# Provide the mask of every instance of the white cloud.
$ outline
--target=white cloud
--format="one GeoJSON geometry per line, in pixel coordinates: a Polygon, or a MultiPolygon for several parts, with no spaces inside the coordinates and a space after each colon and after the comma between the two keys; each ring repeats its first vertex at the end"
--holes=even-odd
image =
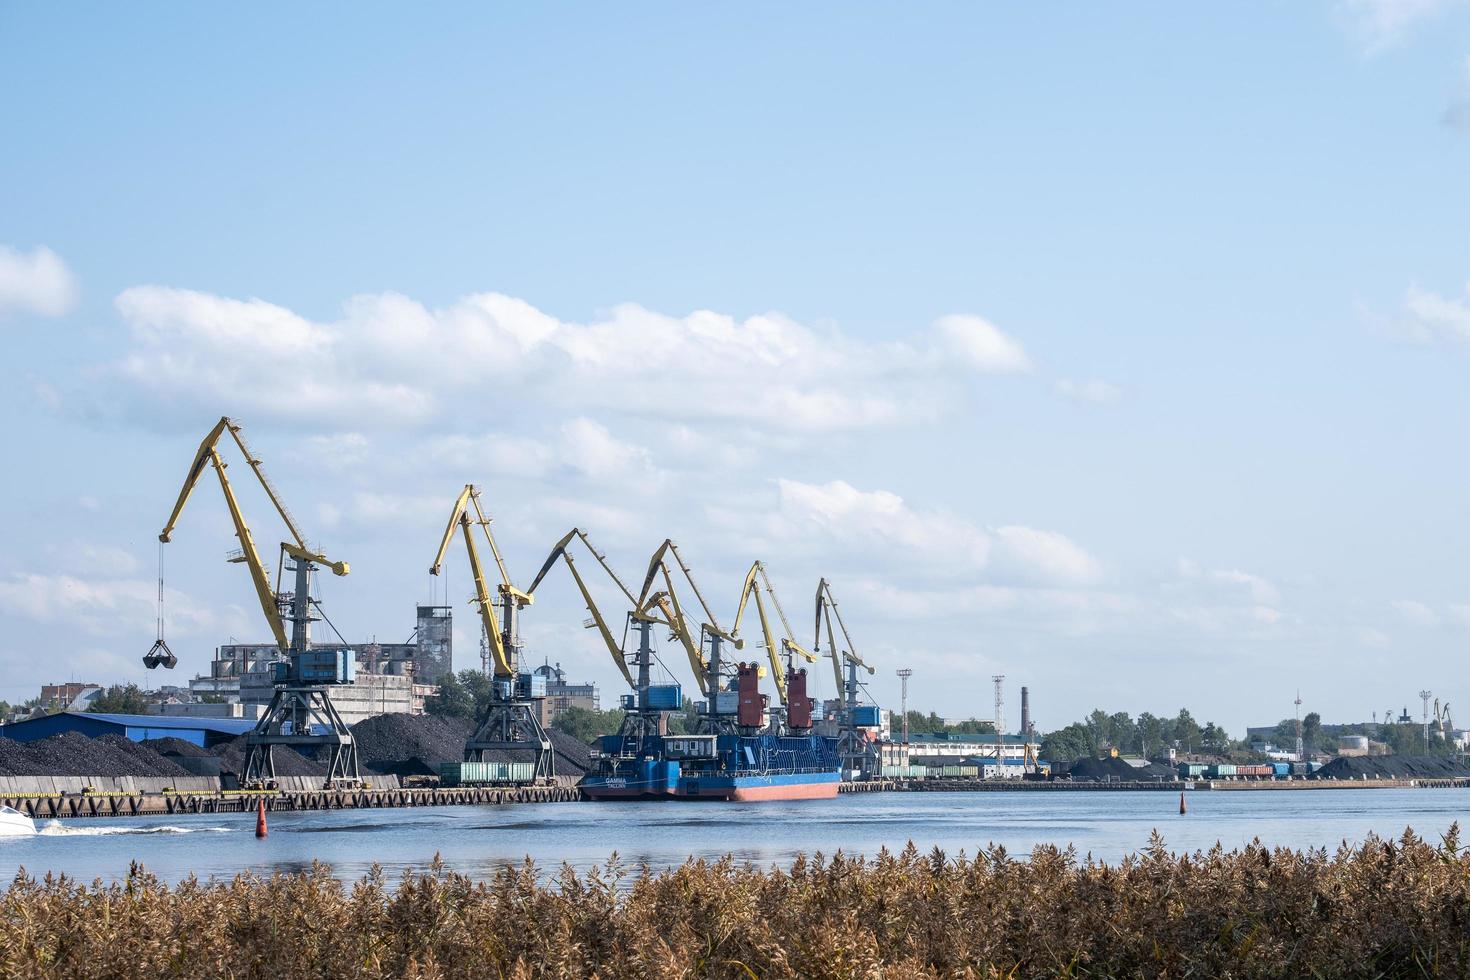
{"type": "Polygon", "coordinates": [[[344,432],[333,434],[309,436],[287,454],[292,460],[310,468],[338,473],[361,466],[369,461],[372,447],[369,439],[359,432],[344,432]]]}
{"type": "Polygon", "coordinates": [[[1056,383],[1055,390],[1059,396],[1076,401],[1102,405],[1116,403],[1121,397],[1121,390],[1113,385],[1098,379],[1079,381],[1063,379],[1056,383]]]}
{"type": "Polygon", "coordinates": [[[75,303],[77,291],[73,276],[59,256],[48,248],[40,246],[27,253],[0,244],[0,317],[11,311],[30,312],[45,316],[58,316],[70,310],[75,303]]]}
{"type": "Polygon", "coordinates": [[[1376,54],[1401,42],[1420,25],[1454,4],[1458,0],[1339,0],[1338,15],[1349,31],[1356,36],[1366,53],[1376,54]]]}
{"type": "Polygon", "coordinates": [[[1392,600],[1390,604],[1405,622],[1417,627],[1433,627],[1440,624],[1440,616],[1430,606],[1420,601],[1408,599],[1392,600]]]}
{"type": "Polygon", "coordinates": [[[595,480],[647,487],[650,481],[657,482],[662,478],[653,465],[651,454],[646,448],[623,441],[613,436],[605,426],[588,418],[580,417],[567,421],[560,429],[561,454],[568,465],[595,480]]]}
{"type": "Polygon", "coordinates": [[[1100,567],[1096,560],[1068,537],[1059,533],[1020,526],[1004,526],[994,532],[996,565],[1011,569],[1018,578],[1034,578],[1044,582],[1090,583],[1100,577],[1100,567]]]}
{"type": "Polygon", "coordinates": [[[988,563],[991,546],[990,536],[964,520],[935,511],[922,512],[911,509],[899,495],[884,490],[862,491],[841,480],[819,485],[781,478],[778,482],[781,518],[796,532],[818,530],[828,537],[867,549],[882,549],[905,559],[938,564],[950,568],[980,570],[988,563]]]}
{"type": "Polygon", "coordinates": [[[989,373],[1013,373],[1030,371],[1030,359],[1021,345],[984,318],[972,315],[947,315],[936,321],[935,328],[948,350],[976,370],[989,373]]]}
{"type": "Polygon", "coordinates": [[[1274,604],[1280,602],[1280,594],[1276,587],[1261,576],[1237,570],[1218,570],[1211,573],[1214,580],[1230,585],[1241,586],[1248,590],[1254,602],[1262,604],[1274,604]]]}
{"type": "Polygon", "coordinates": [[[911,569],[926,577],[950,575],[971,578],[981,573],[990,580],[1018,585],[1077,585],[1095,582],[1101,573],[1099,563],[1081,547],[1061,533],[1020,526],[1005,526],[991,530],[940,510],[911,508],[899,495],[884,490],[862,491],[841,480],[818,485],[783,478],[777,482],[780,499],[778,524],[770,532],[770,538],[784,549],[815,532],[821,536],[820,548],[840,548],[873,570],[911,569]]]}
{"type": "MultiPolygon", "coordinates": [[[[45,624],[75,626],[92,635],[110,635],[135,625],[140,631],[151,631],[156,620],[157,581],[135,578],[85,578],[66,574],[23,573],[0,581],[0,609],[10,615],[45,624]]],[[[217,618],[182,592],[168,588],[165,593],[168,631],[188,635],[219,626],[217,618]]]]}
{"type": "Polygon", "coordinates": [[[160,286],[138,286],[119,294],[116,306],[131,330],[132,348],[110,368],[130,400],[151,409],[216,408],[221,392],[229,393],[235,412],[356,429],[368,423],[420,424],[457,409],[497,416],[547,405],[575,413],[615,412],[688,424],[707,421],[785,432],[822,433],[933,420],[959,401],[968,374],[1025,371],[1030,365],[1020,344],[980,317],[951,315],[936,322],[934,332],[895,342],[871,342],[805,326],[775,312],[740,320],[706,310],[675,318],[626,303],[590,324],[561,321],[518,299],[497,294],[468,295],[445,309],[431,310],[400,294],[359,295],[347,301],[339,320],[318,323],[261,299],[239,300],[160,286]]]}
{"type": "Polygon", "coordinates": [[[1407,291],[1404,302],[1407,332],[1412,339],[1427,342],[1447,339],[1462,342],[1470,342],[1470,290],[1467,286],[1467,298],[1444,297],[1412,285],[1407,291]]]}
{"type": "Polygon", "coordinates": [[[1279,608],[1282,599],[1279,588],[1262,576],[1237,569],[1208,569],[1191,559],[1181,557],[1177,563],[1178,578],[1164,583],[1161,589],[1163,597],[1160,614],[1201,631],[1215,632],[1254,626],[1275,626],[1285,619],[1279,608]]]}

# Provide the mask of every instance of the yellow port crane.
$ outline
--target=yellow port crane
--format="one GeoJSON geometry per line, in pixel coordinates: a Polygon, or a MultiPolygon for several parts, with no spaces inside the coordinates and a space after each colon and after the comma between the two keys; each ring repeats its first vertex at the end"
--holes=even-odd
{"type": "Polygon", "coordinates": [[[819,657],[797,643],[790,623],[770,581],[764,563],[757,560],[752,565],[745,579],[730,635],[738,638],[743,615],[749,600],[753,598],[780,701],[784,705],[788,704],[786,670],[792,666],[794,655],[800,655],[809,663],[815,663],[819,657]],[[772,633],[761,593],[762,589],[769,595],[785,631],[778,647],[772,633]],[[780,662],[783,655],[786,663],[780,662]]]}
{"type": "Polygon", "coordinates": [[[591,618],[583,624],[588,628],[596,628],[616,665],[630,686],[636,690],[638,685],[629,669],[622,644],[615,640],[607,623],[577,567],[568,547],[575,540],[580,540],[628,601],[630,609],[636,609],[638,601],[609,564],[604,553],[593,546],[586,533],[575,526],[556,544],[526,591],[526,595],[532,595],[559,558],[563,561],[573,578],[591,618]]]}
{"type": "Polygon", "coordinates": [[[712,699],[719,688],[723,666],[720,655],[722,642],[732,642],[738,650],[744,647],[743,642],[722,629],[694,579],[690,568],[671,539],[665,539],[652,556],[638,599],[635,616],[665,623],[684,647],[698,686],[703,695],[712,699]],[[672,555],[688,585],[698,600],[706,618],[700,626],[697,640],[679,601],[674,584],[674,575],[667,562],[667,555],[672,555]],[[711,638],[711,657],[706,659],[702,652],[704,636],[711,638]],[[654,583],[661,576],[664,588],[655,592],[654,583]]]}
{"type": "MultiPolygon", "coordinates": [[[[285,745],[309,749],[330,747],[327,785],[360,782],[353,736],[335,708],[324,685],[349,680],[353,667],[349,651],[332,651],[319,656],[311,653],[310,625],[312,621],[311,574],[319,564],[341,577],[349,574],[349,563],[334,561],[311,549],[269,478],[241,434],[241,426],[227,416],[220,419],[202,441],[158,541],[167,544],[206,466],[213,466],[241,547],[228,561],[246,564],[259,603],[279,652],[290,660],[278,674],[273,700],[248,737],[243,783],[252,786],[275,778],[272,746],[285,745]],[[217,444],[228,432],[289,531],[290,540],[282,542],[274,586],[236,498],[217,444]],[[294,587],[288,592],[281,588],[288,558],[294,573],[294,587]],[[288,617],[292,625],[289,639],[284,624],[288,617]]],[[[158,658],[160,642],[144,661],[158,658]]]]}
{"type": "Polygon", "coordinates": [[[516,588],[511,581],[504,561],[490,528],[491,522],[481,507],[479,488],[467,483],[457,498],[430,570],[431,575],[439,575],[448,549],[457,530],[462,531],[475,589],[474,600],[492,653],[495,678],[514,681],[517,673],[516,652],[518,641],[516,630],[516,612],[533,602],[531,595],[516,588]],[[501,581],[497,587],[504,624],[496,624],[493,608],[495,602],[490,593],[472,529],[474,525],[480,526],[496,563],[501,581]]]}
{"type": "Polygon", "coordinates": [[[532,690],[520,689],[518,613],[533,602],[532,594],[514,587],[490,527],[491,522],[481,506],[479,488],[467,483],[458,495],[429,572],[437,577],[457,529],[464,539],[475,591],[474,599],[494,662],[490,701],[463,749],[465,762],[493,762],[501,751],[533,754],[535,779],[539,782],[555,779],[555,753],[539,717],[541,713],[532,690]],[[496,589],[503,622],[496,624],[494,612],[496,598],[492,598],[473,530],[478,524],[499,570],[500,582],[496,589]]]}
{"type": "Polygon", "coordinates": [[[284,652],[293,647],[287,636],[282,611],[284,597],[279,588],[286,558],[329,567],[337,577],[349,574],[349,563],[332,561],[325,556],[311,550],[263,469],[261,460],[255,456],[241,435],[240,426],[228,417],[222,417],[204,438],[192,462],[172,511],[159,537],[161,543],[169,543],[182,513],[206,466],[212,465],[221,487],[241,548],[227,560],[245,564],[251,576],[258,601],[278,647],[284,652]],[[245,519],[226,473],[227,465],[220,456],[217,443],[226,432],[231,436],[290,533],[291,541],[280,543],[281,557],[274,586],[245,519]]]}

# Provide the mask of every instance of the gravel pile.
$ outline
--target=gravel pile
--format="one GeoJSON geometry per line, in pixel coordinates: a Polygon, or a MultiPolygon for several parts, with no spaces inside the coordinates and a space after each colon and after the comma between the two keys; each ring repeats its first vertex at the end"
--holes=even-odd
{"type": "Polygon", "coordinates": [[[107,735],[94,739],[75,732],[68,732],[33,742],[23,743],[0,737],[0,775],[29,776],[183,776],[189,773],[181,766],[148,748],[121,736],[107,735]]]}
{"type": "Polygon", "coordinates": [[[1121,759],[1108,757],[1103,759],[1086,758],[1077,760],[1066,773],[1072,781],[1147,781],[1170,780],[1176,778],[1176,771],[1167,767],[1152,763],[1142,767],[1136,767],[1121,759]]]}
{"type": "Polygon", "coordinates": [[[1341,757],[1329,763],[1309,778],[1316,779],[1375,779],[1453,778],[1470,776],[1470,766],[1451,757],[1437,756],[1365,756],[1361,757],[1341,757]]]}

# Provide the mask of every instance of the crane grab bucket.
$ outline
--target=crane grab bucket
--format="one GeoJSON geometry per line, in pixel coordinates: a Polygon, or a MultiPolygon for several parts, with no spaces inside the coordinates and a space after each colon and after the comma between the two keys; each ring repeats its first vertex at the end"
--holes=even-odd
{"type": "Polygon", "coordinates": [[[162,638],[159,638],[144,657],[143,662],[146,668],[153,669],[162,666],[168,669],[174,668],[177,664],[177,658],[162,638]]]}

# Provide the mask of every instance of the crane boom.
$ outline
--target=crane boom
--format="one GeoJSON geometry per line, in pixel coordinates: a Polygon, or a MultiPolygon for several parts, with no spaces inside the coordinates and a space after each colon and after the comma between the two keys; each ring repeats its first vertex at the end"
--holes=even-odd
{"type": "Polygon", "coordinates": [[[216,444],[223,433],[228,431],[288,529],[297,547],[305,549],[307,545],[304,538],[262,467],[262,461],[254,455],[240,433],[241,427],[227,416],[221,418],[203,440],[193,461],[169,518],[160,536],[162,542],[168,542],[179,518],[206,465],[213,457],[217,459],[216,444]]]}
{"type": "Polygon", "coordinates": [[[578,569],[572,556],[567,549],[573,538],[579,538],[613,580],[632,606],[638,603],[621,579],[609,565],[604,554],[596,549],[583,531],[574,527],[555,546],[527,590],[526,595],[532,595],[558,558],[562,559],[570,572],[596,627],[616,665],[630,686],[636,689],[637,685],[628,667],[622,645],[615,640],[608,625],[578,569]]]}
{"type": "Polygon", "coordinates": [[[509,578],[505,565],[490,529],[490,520],[484,513],[479,502],[480,490],[472,484],[467,484],[457,498],[429,573],[437,576],[456,530],[460,530],[465,543],[475,589],[473,601],[477,607],[491,650],[495,666],[494,675],[501,680],[514,680],[517,666],[511,662],[511,646],[514,642],[512,605],[517,610],[534,601],[529,594],[515,588],[509,578]],[[478,550],[475,545],[472,525],[480,525],[500,571],[501,582],[498,587],[506,613],[505,628],[495,622],[494,606],[478,550]],[[475,516],[469,516],[472,508],[475,516]]]}
{"type": "Polygon", "coordinates": [[[831,657],[839,692],[844,687],[842,669],[845,661],[865,668],[871,676],[874,672],[874,668],[861,659],[856,652],[848,631],[842,619],[835,597],[827,580],[822,577],[817,588],[815,604],[816,608],[816,627],[813,648],[820,652],[822,643],[822,630],[825,621],[831,657]],[[847,646],[846,650],[839,650],[832,624],[834,614],[847,646]]]}

